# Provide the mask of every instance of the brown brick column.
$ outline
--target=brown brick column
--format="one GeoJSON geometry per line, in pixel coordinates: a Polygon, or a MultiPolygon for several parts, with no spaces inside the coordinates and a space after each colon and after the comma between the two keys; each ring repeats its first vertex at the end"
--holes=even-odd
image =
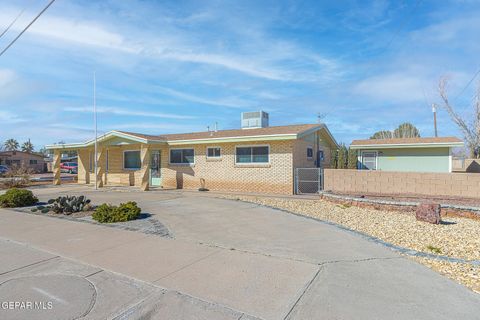
{"type": "Polygon", "coordinates": [[[150,175],[149,177],[150,169],[150,150],[148,145],[142,143],[141,148],[141,169],[140,173],[141,177],[141,190],[146,191],[150,190],[149,189],[149,183],[150,175]]]}
{"type": "Polygon", "coordinates": [[[53,162],[53,184],[56,185],[60,185],[61,183],[61,174],[60,170],[61,156],[61,152],[59,149],[55,149],[54,151],[53,162]]]}

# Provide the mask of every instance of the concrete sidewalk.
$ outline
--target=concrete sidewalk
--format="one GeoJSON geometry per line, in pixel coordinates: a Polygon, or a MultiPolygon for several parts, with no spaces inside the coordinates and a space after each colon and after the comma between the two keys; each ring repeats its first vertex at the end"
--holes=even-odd
{"type": "MultiPolygon", "coordinates": [[[[170,290],[174,290],[244,314],[266,319],[448,319],[456,318],[477,319],[480,312],[480,296],[423,266],[401,257],[383,247],[328,225],[312,220],[252,204],[174,192],[127,193],[123,192],[92,192],[69,187],[68,193],[81,192],[91,198],[94,203],[134,200],[147,212],[167,225],[175,239],[170,239],[129,231],[0,209],[0,237],[10,239],[100,268],[129,276],[170,290]]],[[[57,193],[60,188],[36,190],[43,201],[57,193]]],[[[12,268],[2,259],[0,267],[12,268]]],[[[178,319],[190,319],[190,317],[179,314],[178,319]]]]}
{"type": "Polygon", "coordinates": [[[63,257],[71,258],[107,270],[122,274],[157,285],[182,292],[266,319],[279,319],[285,316],[319,269],[316,265],[284,259],[272,258],[266,256],[204,246],[181,240],[172,240],[128,231],[4,210],[0,210],[0,234],[2,238],[15,240],[63,257]]]}
{"type": "Polygon", "coordinates": [[[2,260],[0,272],[0,302],[42,302],[41,307],[37,309],[5,308],[0,308],[0,319],[8,320],[15,319],[27,319],[31,320],[42,319],[136,319],[140,318],[157,319],[173,319],[177,318],[192,319],[218,320],[222,319],[237,320],[252,320],[257,319],[245,314],[217,304],[213,304],[175,291],[168,290],[94,267],[67,259],[11,241],[0,240],[0,256],[8,257],[8,261],[2,260]]]}

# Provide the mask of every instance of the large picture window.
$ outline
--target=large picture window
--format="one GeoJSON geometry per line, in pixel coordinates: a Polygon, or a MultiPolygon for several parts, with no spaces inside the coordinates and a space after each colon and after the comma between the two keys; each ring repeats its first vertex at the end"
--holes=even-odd
{"type": "Polygon", "coordinates": [[[269,146],[249,146],[247,147],[236,147],[236,163],[242,164],[251,163],[269,163],[269,146]]]}
{"type": "Polygon", "coordinates": [[[131,170],[137,170],[141,168],[141,164],[140,151],[124,151],[124,169],[131,170]]]}
{"type": "Polygon", "coordinates": [[[194,164],[194,149],[171,149],[170,152],[170,163],[173,164],[194,164]]]}

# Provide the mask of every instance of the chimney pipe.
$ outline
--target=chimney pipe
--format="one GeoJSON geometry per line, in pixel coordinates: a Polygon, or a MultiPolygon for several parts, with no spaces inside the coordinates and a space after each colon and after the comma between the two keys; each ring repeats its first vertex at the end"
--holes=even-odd
{"type": "Polygon", "coordinates": [[[218,130],[218,122],[215,122],[215,124],[214,131],[217,132],[218,130]]]}

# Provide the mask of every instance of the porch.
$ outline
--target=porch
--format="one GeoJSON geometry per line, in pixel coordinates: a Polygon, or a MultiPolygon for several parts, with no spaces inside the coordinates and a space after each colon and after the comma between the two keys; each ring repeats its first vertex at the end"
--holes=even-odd
{"type": "Polygon", "coordinates": [[[166,150],[166,143],[154,142],[136,137],[115,134],[114,136],[105,135],[98,138],[97,143],[97,147],[95,149],[95,141],[89,141],[84,144],[56,145],[49,146],[49,149],[53,149],[54,156],[53,161],[53,185],[61,185],[60,171],[61,155],[65,150],[77,151],[78,156],[78,184],[96,185],[97,189],[106,186],[138,186],[141,190],[147,191],[151,186],[161,186],[161,161],[162,150],[166,150]]]}

